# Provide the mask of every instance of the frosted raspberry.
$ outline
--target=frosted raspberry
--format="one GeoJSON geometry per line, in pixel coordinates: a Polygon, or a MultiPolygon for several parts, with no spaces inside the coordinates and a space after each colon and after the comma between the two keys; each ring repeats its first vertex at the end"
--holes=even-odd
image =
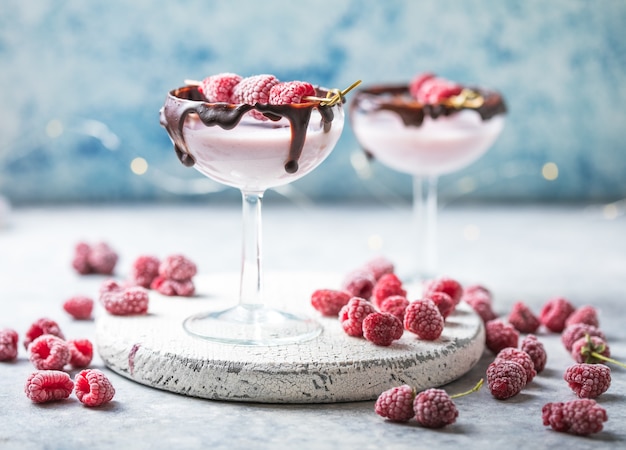
{"type": "Polygon", "coordinates": [[[480,316],[484,323],[486,323],[497,318],[497,314],[493,311],[491,298],[483,293],[477,292],[470,294],[463,296],[463,300],[470,305],[475,312],[480,316]]]}
{"type": "Polygon", "coordinates": [[[41,403],[65,399],[69,397],[74,387],[74,384],[69,375],[65,372],[57,370],[39,370],[32,373],[27,379],[24,390],[29,399],[36,403],[41,403]]]}
{"type": "Polygon", "coordinates": [[[363,335],[365,339],[379,346],[389,346],[394,341],[401,338],[404,331],[402,321],[397,317],[392,314],[383,312],[375,312],[365,317],[362,324],[363,330],[363,335]]]}
{"type": "Polygon", "coordinates": [[[444,328],[444,319],[434,302],[427,298],[411,302],[408,306],[405,312],[404,325],[405,329],[416,334],[420,338],[426,340],[437,340],[441,335],[444,328]]]}
{"type": "Polygon", "coordinates": [[[564,346],[570,353],[574,342],[586,335],[596,336],[606,341],[606,337],[602,331],[593,325],[589,325],[584,323],[578,323],[567,326],[564,330],[561,335],[561,340],[564,346]]]}
{"type": "Polygon", "coordinates": [[[529,354],[522,350],[516,348],[510,347],[506,347],[498,352],[496,356],[496,360],[499,359],[514,361],[520,364],[524,369],[526,373],[526,382],[529,383],[532,381],[537,374],[533,361],[529,354]]]}
{"type": "Polygon", "coordinates": [[[75,319],[80,320],[86,320],[90,319],[92,314],[94,303],[93,299],[86,296],[79,295],[68,298],[63,304],[63,309],[75,319]]]}
{"type": "Polygon", "coordinates": [[[84,275],[88,274],[92,272],[88,259],[90,248],[89,244],[84,242],[80,242],[75,245],[74,256],[72,262],[72,266],[79,274],[84,275]]]}
{"type": "Polygon", "coordinates": [[[66,342],[62,339],[54,335],[44,334],[35,339],[29,346],[29,359],[38,370],[62,370],[65,365],[69,363],[70,359],[70,351],[66,342]]]}
{"type": "Polygon", "coordinates": [[[97,369],[85,369],[76,375],[74,380],[76,397],[84,404],[91,407],[100,406],[112,400],[115,394],[115,390],[110,381],[103,372],[97,369]]]}
{"type": "Polygon", "coordinates": [[[486,338],[486,345],[488,349],[497,354],[501,350],[507,347],[511,347],[518,348],[519,332],[510,324],[505,322],[500,319],[496,319],[489,321],[485,324],[486,338]]]}
{"type": "Polygon", "coordinates": [[[395,269],[394,264],[390,260],[383,256],[373,258],[364,264],[363,269],[371,273],[376,281],[377,281],[384,275],[388,273],[394,273],[395,269]]]}
{"type": "Polygon", "coordinates": [[[449,277],[439,277],[439,278],[426,281],[423,287],[423,297],[428,297],[429,294],[433,292],[443,292],[449,295],[452,299],[455,306],[459,303],[463,295],[463,289],[460,283],[454,279],[449,277]]]}
{"type": "Polygon", "coordinates": [[[529,307],[523,301],[517,301],[513,306],[508,318],[508,322],[514,326],[520,333],[532,333],[536,332],[540,325],[539,319],[535,316],[529,307]]]}
{"type": "Polygon", "coordinates": [[[610,368],[602,364],[595,364],[577,363],[567,368],[564,374],[564,379],[579,398],[595,398],[607,391],[611,383],[611,372],[610,368]]]}
{"type": "Polygon", "coordinates": [[[380,305],[380,311],[390,313],[397,317],[403,322],[406,309],[409,304],[408,298],[400,295],[393,295],[384,299],[380,305]]]}
{"type": "Polygon", "coordinates": [[[290,81],[286,82],[283,82],[273,85],[269,94],[269,103],[275,105],[298,103],[302,103],[302,98],[308,96],[316,96],[316,89],[310,83],[301,81],[290,81]]]}
{"type": "Polygon", "coordinates": [[[376,311],[370,302],[362,298],[354,297],[349,300],[349,301],[341,310],[339,313],[339,319],[342,327],[349,336],[359,337],[363,336],[363,321],[368,315],[376,312],[376,311]]]}
{"type": "Polygon", "coordinates": [[[487,298],[490,302],[493,300],[493,296],[491,292],[488,288],[483,285],[479,284],[472,284],[465,287],[463,291],[463,300],[465,296],[481,295],[487,298]]]}
{"type": "Polygon", "coordinates": [[[403,287],[402,281],[393,273],[388,273],[381,276],[375,284],[372,293],[372,301],[378,309],[383,300],[389,296],[396,295],[406,296],[407,292],[403,287]]]}
{"type": "Polygon", "coordinates": [[[166,257],[161,263],[159,267],[159,276],[170,280],[181,281],[186,281],[191,279],[197,272],[196,264],[183,255],[178,254],[166,257]]]}
{"type": "Polygon", "coordinates": [[[25,335],[23,343],[25,348],[27,349],[31,342],[32,342],[38,337],[45,334],[48,334],[56,336],[62,339],[65,339],[64,335],[61,330],[58,324],[53,320],[46,318],[40,318],[31,325],[27,331],[25,335]]]}
{"type": "Polygon", "coordinates": [[[347,274],[344,278],[341,286],[343,290],[347,292],[352,296],[362,298],[368,300],[371,298],[376,281],[371,272],[365,270],[357,269],[347,274]]]}
{"type": "Polygon", "coordinates": [[[416,419],[421,425],[430,428],[440,428],[454,423],[458,415],[458,410],[452,399],[444,390],[432,388],[421,392],[415,398],[413,407],[416,419]]]}
{"type": "Polygon", "coordinates": [[[518,394],[523,388],[527,384],[526,371],[520,364],[514,361],[501,359],[496,359],[488,367],[486,373],[488,386],[491,393],[495,398],[502,400],[510,398],[518,394]]]}
{"type": "Polygon", "coordinates": [[[608,421],[607,411],[595,402],[597,401],[590,399],[580,399],[567,402],[557,402],[545,404],[542,409],[542,419],[544,425],[548,425],[556,431],[569,433],[577,435],[588,435],[602,431],[604,422],[608,421]]]}
{"type": "Polygon", "coordinates": [[[93,344],[87,339],[74,339],[66,341],[70,352],[70,365],[74,368],[85,368],[91,363],[93,356],[93,344]]]}
{"type": "Polygon", "coordinates": [[[190,297],[194,295],[195,291],[195,286],[192,280],[178,281],[164,278],[159,276],[153,280],[150,287],[160,293],[167,296],[175,296],[190,297]]]}
{"type": "Polygon", "coordinates": [[[105,293],[120,292],[124,289],[123,288],[116,280],[113,279],[109,279],[102,282],[99,288],[99,294],[101,295],[105,293]]]}
{"type": "Polygon", "coordinates": [[[599,327],[599,323],[598,314],[596,308],[592,306],[586,305],[576,309],[567,319],[565,323],[566,328],[571,325],[575,324],[582,323],[596,327],[599,327]]]}
{"type": "Polygon", "coordinates": [[[572,347],[571,354],[575,361],[581,363],[602,363],[603,360],[593,355],[596,354],[606,357],[611,357],[610,348],[603,338],[587,335],[579,339],[573,343],[572,347]]]}
{"type": "Polygon", "coordinates": [[[375,404],[375,412],[380,416],[396,422],[408,422],[414,415],[413,403],[415,396],[415,391],[409,385],[401,385],[403,386],[394,387],[381,393],[375,404]]]}
{"type": "Polygon", "coordinates": [[[142,315],[147,313],[149,301],[148,291],[140,286],[135,286],[120,291],[106,292],[100,295],[100,300],[108,313],[115,315],[142,315]]]}
{"type": "Polygon", "coordinates": [[[437,104],[452,96],[459,95],[463,89],[461,85],[439,77],[433,77],[423,81],[416,95],[416,99],[423,104],[437,104]]]}
{"type": "Polygon", "coordinates": [[[435,78],[435,74],[427,72],[420,74],[413,78],[409,84],[409,91],[412,97],[417,99],[420,94],[422,87],[426,81],[435,78]]]}
{"type": "MultiPolygon", "coordinates": [[[[274,75],[263,74],[244,78],[234,87],[232,99],[233,103],[254,105],[258,104],[268,104],[271,88],[280,82],[274,75]]],[[[249,112],[253,117],[259,120],[269,120],[260,111],[253,110],[249,112]]]]}
{"type": "Polygon", "coordinates": [[[344,306],[345,306],[352,297],[350,294],[345,291],[328,289],[320,289],[313,292],[311,296],[311,303],[313,307],[323,315],[326,316],[336,317],[344,306]]]}
{"type": "Polygon", "coordinates": [[[232,73],[219,73],[221,74],[212,75],[205,78],[198,87],[198,89],[206,98],[208,102],[218,102],[231,103],[235,86],[240,82],[242,78],[240,75],[232,73]]]}
{"type": "Polygon", "coordinates": [[[529,334],[522,340],[520,348],[528,354],[531,358],[533,362],[536,373],[541,373],[544,369],[546,365],[547,361],[547,354],[543,345],[537,338],[534,334],[529,334]]]}
{"type": "Polygon", "coordinates": [[[567,319],[575,310],[574,306],[566,299],[562,297],[555,297],[546,302],[540,311],[539,318],[541,324],[551,331],[558,333],[562,332],[565,327],[565,323],[567,319]]]}
{"type": "Polygon", "coordinates": [[[118,254],[106,243],[100,242],[91,247],[88,256],[88,263],[91,269],[91,272],[99,274],[110,275],[114,272],[115,267],[118,260],[118,254]]]}
{"type": "Polygon", "coordinates": [[[159,275],[159,267],[161,263],[157,257],[148,255],[142,255],[135,259],[132,266],[131,273],[131,279],[133,284],[146,288],[150,288],[151,283],[159,275]]]}
{"type": "Polygon", "coordinates": [[[9,361],[14,359],[17,357],[18,351],[17,345],[18,343],[18,333],[14,330],[9,328],[0,330],[0,361],[9,361]]]}
{"type": "Polygon", "coordinates": [[[455,306],[454,302],[450,296],[444,292],[430,292],[427,296],[430,300],[434,302],[445,320],[454,310],[455,306]]]}

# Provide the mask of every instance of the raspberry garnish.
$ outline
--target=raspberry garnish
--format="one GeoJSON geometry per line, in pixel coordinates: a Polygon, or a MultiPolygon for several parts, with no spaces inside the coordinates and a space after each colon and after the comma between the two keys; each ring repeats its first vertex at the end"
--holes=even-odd
{"type": "Polygon", "coordinates": [[[611,372],[610,368],[602,364],[595,364],[577,363],[567,368],[564,374],[564,379],[579,398],[595,398],[607,391],[611,383],[611,372]]]}
{"type": "Polygon", "coordinates": [[[494,319],[485,323],[486,339],[486,345],[489,350],[496,354],[503,349],[507,347],[518,347],[519,333],[511,324],[507,323],[500,319],[494,319]]]}
{"type": "Polygon", "coordinates": [[[380,311],[390,313],[397,317],[403,322],[406,309],[409,304],[408,298],[400,295],[393,295],[386,298],[381,302],[380,307],[380,311]]]}
{"type": "Polygon", "coordinates": [[[529,354],[522,350],[515,348],[511,347],[507,347],[498,352],[496,356],[496,360],[499,359],[514,361],[520,364],[524,369],[526,373],[526,383],[530,383],[534,378],[537,374],[533,361],[529,354]]]}
{"type": "Polygon", "coordinates": [[[424,293],[423,296],[428,297],[429,293],[436,292],[443,292],[449,295],[452,299],[455,306],[459,303],[463,295],[463,289],[460,283],[454,279],[449,277],[440,277],[440,278],[429,280],[424,283],[423,289],[424,293]]]}
{"type": "Polygon", "coordinates": [[[110,401],[115,396],[115,390],[110,381],[103,372],[97,369],[85,369],[76,375],[74,380],[75,388],[75,393],[78,399],[84,404],[91,407],[100,406],[110,401]]]}
{"type": "Polygon", "coordinates": [[[342,327],[349,336],[359,337],[363,336],[363,321],[368,315],[377,312],[370,302],[362,298],[354,297],[341,309],[338,316],[342,327]]]}
{"type": "Polygon", "coordinates": [[[556,431],[570,433],[578,435],[587,435],[599,432],[603,429],[603,423],[607,421],[608,417],[605,409],[598,405],[595,400],[589,399],[580,399],[567,402],[557,402],[545,404],[542,409],[542,419],[544,425],[548,425],[556,431]]]}
{"type": "Polygon", "coordinates": [[[406,296],[407,292],[403,288],[402,281],[393,273],[387,273],[382,275],[375,284],[372,293],[372,300],[375,306],[379,308],[383,300],[389,296],[396,295],[406,296]]]}
{"type": "Polygon", "coordinates": [[[571,325],[581,323],[589,325],[596,327],[599,327],[599,322],[597,310],[592,306],[586,305],[576,309],[567,319],[565,323],[566,328],[571,325]]]}
{"type": "Polygon", "coordinates": [[[31,342],[32,342],[38,337],[45,334],[48,334],[56,336],[64,340],[64,336],[57,322],[47,318],[40,318],[31,325],[27,331],[25,335],[24,342],[24,346],[27,350],[31,342]]]}
{"type": "Polygon", "coordinates": [[[108,313],[115,315],[142,315],[147,313],[149,300],[148,291],[140,286],[134,286],[122,290],[122,289],[101,293],[100,300],[108,313]]]}
{"type": "Polygon", "coordinates": [[[366,316],[362,324],[364,338],[377,346],[389,346],[394,341],[401,338],[403,333],[403,325],[401,320],[393,314],[382,312],[375,312],[366,316]]]}
{"type": "Polygon", "coordinates": [[[324,316],[332,316],[336,317],[344,306],[345,306],[352,297],[349,293],[340,290],[324,289],[320,289],[313,292],[311,296],[311,305],[324,316]]]}
{"type": "Polygon", "coordinates": [[[405,313],[404,324],[405,329],[416,334],[420,338],[424,340],[435,340],[440,337],[444,328],[444,319],[434,302],[427,298],[426,299],[418,300],[410,303],[406,309],[405,313]]]}
{"type": "Polygon", "coordinates": [[[9,328],[0,330],[0,361],[9,361],[14,359],[17,357],[18,351],[17,345],[18,343],[18,333],[14,330],[9,328]]]}
{"type": "Polygon", "coordinates": [[[586,335],[596,336],[606,341],[606,337],[602,331],[593,325],[589,325],[584,323],[578,323],[567,326],[564,330],[561,335],[561,340],[566,349],[570,352],[572,348],[574,342],[586,335]]]}
{"type": "Polygon", "coordinates": [[[455,422],[458,415],[458,409],[450,397],[445,390],[432,388],[421,392],[417,395],[414,401],[414,410],[417,421],[423,426],[429,428],[440,428],[455,422]]]}
{"type": "Polygon", "coordinates": [[[427,294],[427,298],[434,302],[445,320],[454,310],[456,305],[448,293],[435,291],[427,294]]]}
{"type": "Polygon", "coordinates": [[[189,297],[194,295],[195,291],[195,286],[192,280],[178,281],[169,279],[159,276],[154,279],[150,285],[151,289],[155,290],[160,293],[167,296],[176,296],[189,297]]]}
{"type": "Polygon", "coordinates": [[[233,96],[233,91],[235,87],[242,79],[240,75],[232,73],[219,73],[221,74],[212,75],[207,77],[199,84],[198,89],[206,98],[208,102],[218,102],[231,103],[233,96]]]}
{"type": "Polygon", "coordinates": [[[159,276],[160,276],[166,279],[178,281],[186,281],[191,279],[197,272],[196,264],[183,255],[178,254],[166,257],[160,264],[159,269],[159,276]]]}
{"type": "Polygon", "coordinates": [[[418,95],[422,91],[422,87],[426,81],[435,78],[435,74],[427,72],[420,74],[415,77],[411,81],[409,85],[409,91],[412,97],[417,99],[418,95]]]}
{"type": "Polygon", "coordinates": [[[368,300],[372,297],[373,290],[376,280],[371,272],[362,269],[358,269],[352,271],[345,276],[342,282],[342,289],[349,293],[352,296],[362,298],[368,300]]]}
{"type": "Polygon", "coordinates": [[[79,296],[74,296],[66,300],[63,304],[63,309],[75,319],[80,320],[86,320],[90,319],[92,314],[94,302],[92,298],[86,296],[78,295],[79,296]]]}
{"type": "Polygon", "coordinates": [[[159,267],[161,263],[157,257],[148,255],[141,255],[133,263],[131,277],[134,284],[146,288],[150,288],[151,283],[159,275],[159,267]]]}
{"type": "Polygon", "coordinates": [[[496,359],[488,367],[486,372],[488,385],[491,394],[496,398],[502,400],[510,398],[518,394],[527,383],[526,372],[524,368],[518,363],[514,361],[501,359],[496,359]]]}
{"type": "Polygon", "coordinates": [[[522,340],[520,348],[527,353],[531,358],[533,362],[536,373],[541,373],[544,369],[546,365],[547,359],[547,354],[543,345],[537,338],[534,334],[529,334],[522,340]]]}
{"type": "MultiPolygon", "coordinates": [[[[232,103],[253,105],[258,104],[268,104],[269,100],[270,92],[273,86],[280,82],[275,76],[267,74],[261,74],[244,78],[233,88],[232,103]]],[[[259,120],[269,120],[263,114],[255,110],[251,110],[250,113],[253,117],[259,120]]]]}
{"type": "Polygon", "coordinates": [[[65,372],[57,370],[39,370],[32,373],[28,378],[25,384],[24,391],[29,399],[36,403],[40,403],[65,399],[69,397],[74,387],[74,384],[69,375],[65,372]]]}
{"type": "Polygon", "coordinates": [[[35,339],[29,346],[29,359],[38,370],[62,370],[65,365],[70,362],[70,351],[67,343],[62,339],[56,336],[48,334],[44,334],[35,339]]]}
{"type": "Polygon", "coordinates": [[[461,94],[463,87],[458,84],[437,76],[431,73],[426,73],[416,76],[411,82],[409,86],[409,92],[417,101],[423,104],[437,104],[451,97],[461,94]]]}
{"type": "Polygon", "coordinates": [[[69,363],[74,368],[85,368],[91,363],[93,356],[93,344],[87,339],[74,339],[66,341],[70,352],[70,358],[69,363]]]}
{"type": "Polygon", "coordinates": [[[508,317],[508,322],[514,326],[520,333],[535,333],[540,325],[539,319],[536,316],[524,302],[519,301],[514,303],[511,311],[508,317]]]}
{"type": "Polygon", "coordinates": [[[540,311],[539,318],[541,324],[551,331],[558,333],[561,333],[565,327],[565,323],[567,319],[575,310],[574,306],[566,299],[562,297],[555,297],[546,302],[540,311]]]}
{"type": "Polygon", "coordinates": [[[302,98],[308,96],[316,96],[316,89],[310,83],[301,81],[289,81],[275,84],[270,90],[269,97],[269,103],[275,105],[298,103],[302,103],[302,98]]]}
{"type": "Polygon", "coordinates": [[[413,403],[415,396],[415,391],[409,385],[401,385],[403,386],[394,387],[381,393],[375,404],[375,412],[380,416],[396,422],[408,422],[414,415],[413,403]]]}
{"type": "Polygon", "coordinates": [[[363,267],[363,269],[371,273],[377,282],[384,274],[390,273],[394,273],[395,268],[393,263],[388,259],[382,256],[379,256],[368,261],[363,267]]]}

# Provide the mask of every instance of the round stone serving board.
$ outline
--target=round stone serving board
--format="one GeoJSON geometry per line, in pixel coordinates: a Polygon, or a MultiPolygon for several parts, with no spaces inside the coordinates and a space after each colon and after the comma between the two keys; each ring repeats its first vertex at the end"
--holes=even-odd
{"type": "MultiPolygon", "coordinates": [[[[340,287],[340,278],[335,274],[292,272],[286,273],[266,273],[265,278],[265,294],[267,304],[318,318],[324,330],[317,338],[303,343],[273,346],[241,346],[211,342],[187,334],[182,326],[183,320],[190,315],[200,312],[225,309],[236,304],[239,275],[227,273],[195,277],[196,296],[190,298],[162,296],[150,290],[149,314],[142,316],[115,316],[102,312],[96,319],[96,338],[98,352],[108,367],[131,380],[160,389],[195,397],[234,401],[273,403],[324,403],[371,400],[387,389],[406,383],[419,390],[443,385],[464,375],[477,363],[484,349],[485,334],[482,321],[467,304],[461,302],[454,313],[448,317],[442,336],[436,341],[422,341],[406,330],[402,338],[388,347],[376,346],[362,338],[349,337],[342,329],[337,319],[323,317],[310,306],[310,296],[315,289],[340,287]]],[[[409,300],[417,298],[408,286],[409,300]]]]}

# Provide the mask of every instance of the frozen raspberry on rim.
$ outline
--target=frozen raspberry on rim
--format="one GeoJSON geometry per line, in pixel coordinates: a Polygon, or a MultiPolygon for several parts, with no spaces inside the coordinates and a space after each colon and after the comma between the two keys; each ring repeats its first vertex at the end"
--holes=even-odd
{"type": "Polygon", "coordinates": [[[420,339],[432,341],[438,339],[442,334],[444,327],[444,319],[436,305],[432,300],[425,298],[410,303],[406,309],[404,320],[404,328],[409,331],[416,334],[420,339]]]}
{"type": "Polygon", "coordinates": [[[403,284],[396,274],[392,273],[388,273],[381,276],[375,284],[372,293],[372,301],[375,306],[379,308],[383,300],[389,296],[396,295],[406,296],[407,292],[403,287],[403,284]]]}
{"type": "Polygon", "coordinates": [[[67,341],[68,347],[70,351],[70,365],[74,368],[85,368],[91,363],[93,356],[93,346],[90,340],[86,339],[72,339],[67,341]]]}
{"type": "Polygon", "coordinates": [[[563,377],[570,387],[579,398],[595,398],[607,391],[611,383],[611,370],[608,366],[601,364],[597,364],[577,363],[567,368],[563,377]]]}
{"type": "Polygon", "coordinates": [[[40,318],[31,325],[27,331],[23,342],[26,349],[27,349],[31,342],[32,342],[38,337],[45,334],[50,334],[58,337],[64,340],[64,335],[61,330],[58,324],[54,320],[47,318],[40,318]]]}
{"type": "Polygon", "coordinates": [[[368,300],[372,297],[374,287],[376,283],[376,280],[371,272],[362,269],[358,269],[352,271],[345,276],[342,282],[342,289],[349,293],[352,296],[362,298],[368,300]]]}
{"type": "Polygon", "coordinates": [[[486,338],[486,345],[489,350],[496,354],[503,349],[507,347],[512,347],[516,348],[518,345],[519,337],[519,333],[511,324],[507,323],[500,319],[496,319],[489,321],[485,324],[486,338]]]}
{"type": "Polygon", "coordinates": [[[71,356],[68,344],[62,339],[56,336],[48,334],[44,334],[35,339],[29,346],[29,359],[38,370],[62,370],[65,365],[69,363],[71,356]]]}
{"type": "Polygon", "coordinates": [[[508,322],[512,324],[520,333],[532,333],[536,332],[540,325],[539,320],[531,310],[523,301],[516,301],[514,304],[508,318],[508,322]]]}
{"type": "Polygon", "coordinates": [[[86,406],[95,407],[100,406],[112,400],[115,394],[115,390],[110,381],[103,372],[97,369],[85,369],[76,375],[74,381],[76,397],[86,406]]]}
{"type": "Polygon", "coordinates": [[[311,296],[311,305],[324,316],[336,317],[344,306],[345,306],[352,297],[349,293],[340,290],[326,289],[317,289],[311,296]]]}
{"type": "Polygon", "coordinates": [[[380,394],[375,404],[375,412],[380,416],[395,422],[408,422],[414,415],[413,403],[415,396],[415,392],[413,388],[407,385],[401,385],[387,390],[380,394]]]}
{"type": "Polygon", "coordinates": [[[311,83],[300,81],[289,81],[287,82],[280,82],[271,87],[269,95],[269,103],[275,105],[299,103],[302,103],[303,97],[316,95],[316,90],[311,83]]]}
{"type": "Polygon", "coordinates": [[[543,345],[537,338],[534,334],[530,334],[523,338],[521,343],[520,348],[528,354],[531,358],[533,362],[536,373],[541,373],[544,369],[546,365],[547,361],[547,354],[543,345]]]}
{"type": "Polygon", "coordinates": [[[17,357],[18,351],[17,345],[18,343],[18,333],[14,330],[9,328],[0,330],[0,361],[9,361],[14,359],[17,357]]]}
{"type": "Polygon", "coordinates": [[[501,350],[496,356],[496,360],[499,359],[514,361],[518,363],[525,369],[526,374],[526,378],[527,384],[531,382],[537,374],[533,361],[529,354],[522,350],[512,347],[508,347],[501,350]]]}
{"type": "MultiPolygon", "coordinates": [[[[261,74],[243,78],[235,87],[233,91],[232,102],[238,104],[256,105],[257,103],[262,104],[269,104],[270,92],[273,86],[280,82],[275,76],[267,74],[261,74]]],[[[265,121],[269,119],[258,111],[252,109],[249,113],[256,119],[265,121]]]]}
{"type": "Polygon", "coordinates": [[[202,93],[206,98],[208,102],[216,102],[231,103],[233,96],[233,90],[242,79],[242,78],[239,74],[225,72],[219,74],[208,76],[201,81],[198,87],[198,91],[202,93]]]}
{"type": "Polygon", "coordinates": [[[545,404],[542,409],[542,419],[544,425],[548,425],[556,431],[569,433],[577,435],[587,435],[600,432],[603,428],[603,423],[608,420],[606,410],[599,405],[592,399],[580,399],[567,402],[557,402],[545,404]]]}
{"type": "Polygon", "coordinates": [[[426,297],[433,292],[443,292],[449,295],[452,299],[455,306],[459,303],[463,295],[463,289],[460,283],[456,279],[444,276],[434,279],[425,281],[423,287],[424,292],[423,296],[426,297]]]}
{"type": "Polygon", "coordinates": [[[422,89],[425,82],[432,79],[436,77],[435,73],[425,72],[427,73],[422,73],[414,77],[411,81],[409,85],[409,91],[412,97],[417,99],[422,89]]]}
{"type": "Polygon", "coordinates": [[[94,303],[93,299],[89,297],[81,295],[68,298],[63,304],[63,309],[75,319],[78,320],[87,320],[91,318],[93,309],[94,303]]]}
{"type": "Polygon", "coordinates": [[[458,416],[458,410],[451,397],[442,389],[431,388],[421,392],[417,395],[414,401],[414,409],[416,420],[423,426],[429,428],[440,428],[454,423],[458,416]]]}
{"type": "Polygon", "coordinates": [[[514,361],[502,359],[497,359],[489,365],[486,372],[488,387],[492,395],[499,400],[504,400],[512,397],[518,394],[524,387],[527,384],[526,371],[520,364],[514,361]]]}
{"type": "Polygon", "coordinates": [[[444,319],[445,319],[454,311],[456,306],[450,295],[444,292],[434,291],[429,293],[428,293],[426,297],[433,301],[439,310],[444,319]]]}
{"type": "Polygon", "coordinates": [[[403,325],[401,320],[393,314],[382,312],[375,312],[365,317],[362,324],[363,330],[363,335],[365,339],[379,346],[389,346],[396,340],[401,338],[403,333],[403,325]]]}
{"type": "Polygon", "coordinates": [[[36,403],[41,403],[65,399],[70,396],[74,387],[74,384],[69,375],[65,372],[57,370],[38,370],[29,375],[25,384],[24,391],[29,399],[36,403]]]}
{"type": "Polygon", "coordinates": [[[356,337],[363,337],[363,322],[368,315],[377,312],[370,302],[362,298],[354,297],[349,300],[349,301],[341,310],[339,313],[339,319],[342,327],[348,335],[356,337]]]}
{"type": "Polygon", "coordinates": [[[543,325],[549,330],[553,332],[560,333],[564,330],[567,318],[574,312],[575,308],[568,300],[563,297],[556,297],[547,301],[542,308],[539,315],[539,319],[542,325],[543,325]]]}
{"type": "Polygon", "coordinates": [[[380,311],[390,313],[397,317],[403,322],[406,309],[410,302],[406,297],[399,295],[393,295],[384,299],[380,305],[380,311]]]}

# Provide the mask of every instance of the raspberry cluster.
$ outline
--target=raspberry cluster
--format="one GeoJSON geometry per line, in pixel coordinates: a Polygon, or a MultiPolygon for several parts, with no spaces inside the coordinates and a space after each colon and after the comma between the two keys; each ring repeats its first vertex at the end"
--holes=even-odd
{"type": "Polygon", "coordinates": [[[159,263],[157,276],[152,279],[150,284],[150,288],[166,296],[182,296],[186,297],[193,296],[195,292],[195,286],[193,282],[193,278],[197,272],[197,267],[195,263],[183,255],[178,254],[168,256],[159,263]]]}
{"type": "Polygon", "coordinates": [[[24,391],[27,397],[35,403],[41,403],[68,399],[73,391],[78,400],[86,406],[93,407],[100,406],[111,401],[115,394],[115,390],[110,381],[103,372],[97,369],[85,369],[78,373],[72,381],[68,373],[58,370],[38,370],[30,374],[24,386],[24,391]]]}
{"type": "Polygon", "coordinates": [[[78,242],[75,247],[72,263],[73,268],[81,275],[92,274],[112,275],[118,260],[118,255],[106,242],[100,242],[93,245],[83,242],[78,242]]]}

